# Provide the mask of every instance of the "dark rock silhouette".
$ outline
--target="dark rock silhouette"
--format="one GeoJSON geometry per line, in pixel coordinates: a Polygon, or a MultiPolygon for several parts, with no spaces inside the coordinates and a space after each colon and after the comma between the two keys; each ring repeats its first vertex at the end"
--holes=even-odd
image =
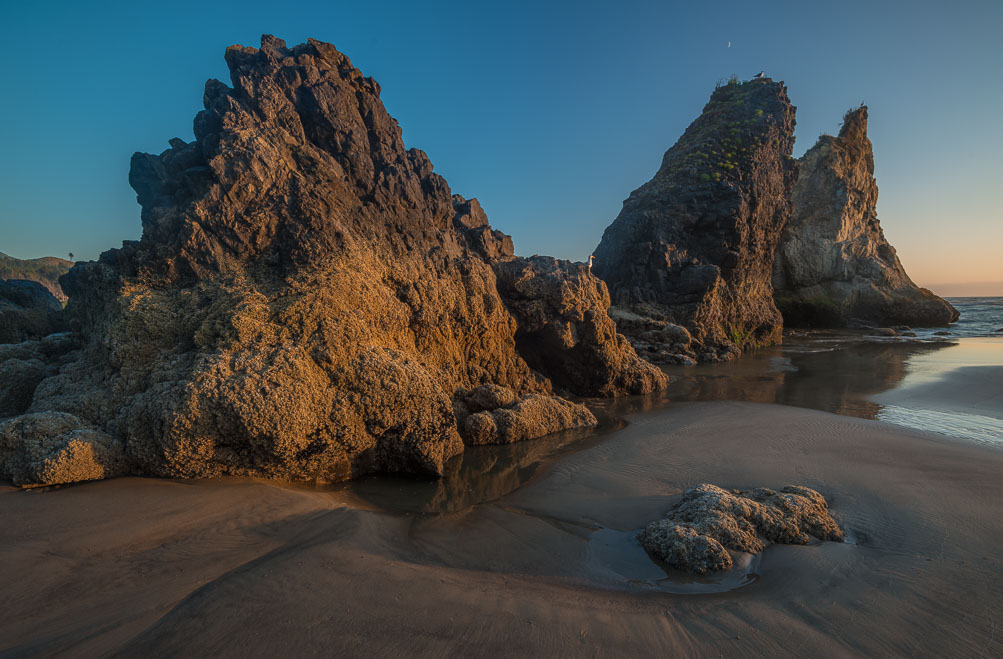
{"type": "MultiPolygon", "coordinates": [[[[129,178],[142,207],[143,238],[75,267],[60,280],[70,297],[67,310],[84,345],[78,357],[38,384],[26,414],[0,425],[8,476],[26,485],[130,472],[186,478],[238,474],[287,479],[339,480],[381,470],[440,476],[448,459],[464,451],[453,403],[481,385],[498,385],[515,397],[504,409],[490,413],[502,431],[490,441],[514,441],[596,421],[584,406],[552,397],[550,381],[522,360],[515,341],[517,324],[498,294],[494,263],[513,257],[511,238],[491,229],[477,201],[454,197],[422,151],[404,148],[400,128],[379,100],[380,88],[331,45],[313,40],[293,48],[266,34],[259,49],[234,45],[225,51],[233,87],[210,79],[194,124],[195,142],[173,139],[161,155],[134,154],[129,178]],[[37,445],[62,467],[53,470],[15,457],[37,445]]],[[[612,365],[606,374],[615,388],[596,381],[588,393],[639,389],[612,365]]],[[[622,361],[648,383],[652,378],[632,360],[622,361]]],[[[617,340],[616,348],[635,357],[629,345],[617,340]]]]}
{"type": "Polygon", "coordinates": [[[61,303],[40,283],[34,281],[13,279],[0,281],[0,343],[11,343],[40,338],[48,334],[61,331],[67,327],[61,303]]]}
{"type": "Polygon", "coordinates": [[[704,362],[732,358],[745,349],[779,341],[782,321],[773,301],[771,275],[774,250],[790,213],[790,193],[796,174],[796,163],[791,159],[795,113],[783,84],[764,77],[743,83],[734,81],[715,90],[702,113],[664,155],[660,169],[650,181],[630,194],[616,220],[607,228],[596,251],[593,271],[608,284],[614,307],[661,323],[681,325],[692,334],[692,353],[704,362]]]}
{"type": "Polygon", "coordinates": [[[75,263],[56,257],[44,257],[33,259],[18,259],[0,252],[0,280],[26,280],[38,282],[48,290],[60,303],[64,303],[67,299],[58,282],[59,277],[67,272],[75,263]]]}
{"type": "Polygon", "coordinates": [[[878,191],[875,179],[872,145],[867,134],[868,109],[863,106],[846,114],[838,136],[823,135],[801,160],[800,172],[792,194],[793,210],[776,253],[773,278],[776,300],[787,324],[795,326],[842,326],[866,323],[881,325],[903,324],[925,326],[945,325],[958,319],[958,312],[947,302],[930,291],[916,286],[907,275],[894,249],[885,238],[876,214],[878,191]]]}

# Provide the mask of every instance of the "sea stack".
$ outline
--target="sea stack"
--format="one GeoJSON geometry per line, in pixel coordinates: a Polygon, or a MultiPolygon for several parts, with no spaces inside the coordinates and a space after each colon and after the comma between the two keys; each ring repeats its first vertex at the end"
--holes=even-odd
{"type": "MultiPolygon", "coordinates": [[[[440,476],[446,461],[464,450],[464,443],[510,442],[596,422],[586,407],[554,396],[544,362],[531,369],[516,348],[517,322],[499,294],[495,266],[514,259],[511,238],[491,228],[477,201],[455,197],[421,150],[404,148],[399,126],[379,101],[380,87],[330,44],[314,41],[288,49],[283,41],[265,34],[260,49],[235,45],[225,51],[232,86],[210,79],[194,124],[194,142],[174,138],[163,154],[134,154],[129,178],[142,208],[143,237],[77,266],[61,279],[78,349],[64,356],[58,374],[44,379],[26,395],[31,407],[0,425],[0,476],[27,487],[131,473],[190,478],[229,474],[298,480],[339,480],[382,470],[440,476]]],[[[561,344],[572,352],[612,352],[604,378],[574,388],[586,394],[633,392],[664,386],[666,378],[614,333],[593,332],[586,340],[561,344]]],[[[598,293],[560,300],[589,308],[548,321],[556,303],[532,305],[539,327],[566,327],[598,313],[604,329],[612,326],[598,293]]],[[[573,271],[575,290],[606,292],[595,276],[573,271]]],[[[542,288],[511,286],[525,298],[553,296],[551,283],[542,288]]]]}
{"type": "Polygon", "coordinates": [[[885,238],[876,214],[878,190],[874,176],[873,149],[867,133],[868,109],[863,106],[847,113],[838,136],[823,135],[801,160],[799,177],[794,187],[792,216],[783,233],[774,264],[773,280],[776,300],[786,324],[797,326],[842,326],[858,324],[940,326],[957,320],[958,312],[947,302],[930,291],[916,286],[906,273],[893,248],[885,238]]]}
{"type": "MultiPolygon", "coordinates": [[[[629,319],[617,326],[629,335],[646,356],[672,358],[673,349],[664,348],[664,328],[679,325],[692,335],[691,353],[703,362],[730,359],[748,348],[775,343],[781,337],[782,321],[773,300],[771,276],[774,251],[790,214],[790,193],[796,177],[796,162],[791,158],[796,109],[790,102],[784,84],[763,76],[743,83],[734,80],[715,89],[702,113],[664,155],[660,169],[651,180],[630,194],[618,216],[606,230],[595,253],[594,272],[608,284],[614,308],[612,315],[629,319]]],[[[678,328],[668,332],[678,336],[678,328]]]]}

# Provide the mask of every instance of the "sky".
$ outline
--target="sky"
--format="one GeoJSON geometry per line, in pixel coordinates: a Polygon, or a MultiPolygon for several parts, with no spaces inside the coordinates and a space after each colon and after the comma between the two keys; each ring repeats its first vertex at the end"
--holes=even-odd
{"type": "Polygon", "coordinates": [[[126,177],[133,151],[162,152],[172,136],[192,140],[192,118],[200,108],[204,81],[212,76],[229,83],[222,52],[230,44],[258,45],[262,33],[272,33],[293,45],[312,37],[333,43],[382,86],[385,106],[400,121],[406,146],[422,148],[456,194],[479,198],[494,227],[513,235],[517,253],[585,260],[629,194],[655,174],[663,154],[700,112],[716,82],[735,74],[746,80],[762,70],[785,83],[798,110],[795,155],[802,155],[822,133],[837,133],[843,112],[865,101],[869,109],[882,226],[914,281],[951,295],[1003,295],[1003,38],[1003,1],[813,2],[438,2],[257,2],[4,2],[0,3],[0,34],[9,58],[0,75],[0,251],[19,258],[73,254],[80,261],[141,235],[140,210],[126,177]]]}

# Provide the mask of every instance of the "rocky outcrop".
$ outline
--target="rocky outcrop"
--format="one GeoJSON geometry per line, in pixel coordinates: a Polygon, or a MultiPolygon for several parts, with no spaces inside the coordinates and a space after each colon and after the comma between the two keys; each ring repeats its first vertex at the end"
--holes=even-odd
{"type": "Polygon", "coordinates": [[[506,308],[517,321],[516,343],[519,353],[533,369],[551,379],[557,387],[580,396],[611,396],[646,393],[663,388],[668,379],[661,370],[640,358],[609,316],[609,294],[605,284],[588,270],[588,266],[543,256],[515,257],[511,237],[491,228],[484,212],[476,199],[468,200],[459,195],[453,195],[454,225],[468,248],[492,263],[497,280],[498,292],[506,308]]]}
{"type": "Polygon", "coordinates": [[[733,81],[715,90],[702,113],[664,155],[660,169],[650,181],[630,194],[617,218],[606,230],[595,253],[594,272],[608,284],[614,307],[659,323],[681,325],[692,334],[694,354],[705,362],[730,358],[751,347],[778,342],[782,321],[773,301],[771,278],[773,255],[782,230],[790,215],[790,193],[796,174],[796,162],[791,158],[795,113],[783,84],[767,78],[740,83],[733,81]]]}
{"type": "MultiPolygon", "coordinates": [[[[695,346],[691,334],[686,328],[667,321],[641,315],[621,308],[611,307],[607,312],[614,321],[618,330],[630,337],[630,342],[637,352],[652,362],[673,364],[692,365],[696,363],[695,346]]],[[[705,358],[709,361],[715,361],[715,355],[705,353],[705,358]]]]}
{"type": "MultiPolygon", "coordinates": [[[[493,438],[478,432],[476,441],[515,441],[595,421],[585,407],[552,397],[550,380],[529,367],[516,349],[516,322],[498,294],[494,262],[512,258],[512,239],[492,229],[476,201],[454,196],[421,150],[404,148],[399,127],[379,100],[380,88],[331,45],[313,40],[293,48],[266,34],[259,49],[234,45],[226,51],[232,87],[210,79],[194,124],[195,142],[175,138],[161,155],[133,155],[130,179],[142,208],[143,238],[74,268],[62,279],[74,328],[84,340],[80,358],[37,384],[28,414],[65,414],[77,422],[96,462],[112,455],[104,473],[120,473],[118,453],[106,451],[106,436],[121,444],[123,458],[132,472],[184,478],[238,474],[287,479],[339,480],[380,470],[440,475],[447,460],[464,450],[453,404],[481,385],[498,385],[516,398],[489,411],[498,431],[493,438]]],[[[63,431],[43,440],[63,447],[63,431]]],[[[63,472],[28,468],[28,475],[63,472]]]]}
{"type": "Polygon", "coordinates": [[[15,484],[24,487],[71,483],[119,476],[127,472],[122,443],[69,414],[51,413],[21,415],[0,425],[0,473],[15,484]]]}
{"type": "Polygon", "coordinates": [[[62,290],[58,282],[59,277],[67,272],[75,264],[71,261],[55,257],[44,257],[33,259],[18,259],[0,252],[0,280],[27,280],[40,283],[47,290],[61,303],[65,303],[67,297],[62,290]]]}
{"type": "Polygon", "coordinates": [[[50,334],[39,340],[32,340],[19,343],[0,343],[0,419],[24,413],[31,405],[36,388],[45,379],[59,373],[61,367],[75,360],[80,354],[73,351],[77,346],[68,332],[50,334]]]}
{"type": "Polygon", "coordinates": [[[65,329],[66,323],[62,311],[62,305],[45,287],[35,281],[23,280],[0,280],[0,343],[16,343],[21,341],[37,339],[51,333],[65,329]]]}
{"type": "Polygon", "coordinates": [[[774,264],[773,284],[777,303],[787,324],[797,326],[842,326],[858,324],[938,326],[958,320],[958,313],[949,303],[911,281],[892,247],[885,238],[876,214],[878,191],[875,179],[872,145],[867,134],[868,110],[863,106],[846,114],[838,136],[823,135],[801,160],[800,173],[793,191],[793,213],[783,233],[774,264]]]}
{"type": "Polygon", "coordinates": [[[728,550],[756,554],[765,549],[764,541],[783,544],[808,544],[814,539],[842,542],[845,535],[830,514],[824,497],[816,491],[802,486],[786,486],[778,492],[767,488],[758,488],[749,492],[727,491],[711,484],[701,484],[685,492],[681,500],[664,519],[649,524],[639,536],[639,540],[651,556],[677,569],[700,574],[732,568],[733,560],[728,550]]]}
{"type": "Polygon", "coordinates": [[[609,396],[646,393],[663,388],[667,383],[667,377],[660,369],[639,358],[625,337],[617,332],[617,327],[607,311],[610,301],[606,285],[590,273],[587,266],[541,256],[518,258],[495,263],[499,292],[507,308],[516,319],[518,327],[515,338],[520,353],[532,368],[548,375],[556,386],[576,394],[609,396]]]}
{"type": "Polygon", "coordinates": [[[0,418],[20,414],[27,410],[31,403],[33,394],[38,384],[48,375],[46,364],[35,356],[28,359],[9,358],[0,363],[0,418]]]}
{"type": "Polygon", "coordinates": [[[454,403],[454,412],[465,443],[473,445],[496,444],[508,444],[549,434],[567,429],[597,425],[597,419],[587,408],[554,396],[545,396],[532,393],[520,396],[510,389],[496,385],[482,385],[470,391],[458,391],[454,403]]]}

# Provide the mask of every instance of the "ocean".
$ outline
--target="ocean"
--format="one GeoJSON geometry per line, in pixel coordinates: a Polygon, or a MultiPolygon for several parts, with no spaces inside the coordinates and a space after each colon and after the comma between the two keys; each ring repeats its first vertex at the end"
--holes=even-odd
{"type": "MultiPolygon", "coordinates": [[[[980,337],[1003,336],[1003,311],[1003,297],[963,297],[965,298],[946,298],[961,314],[959,320],[948,329],[954,337],[980,337]]],[[[923,329],[924,333],[929,330],[923,329]]],[[[938,331],[934,329],[929,331],[938,331]]]]}

